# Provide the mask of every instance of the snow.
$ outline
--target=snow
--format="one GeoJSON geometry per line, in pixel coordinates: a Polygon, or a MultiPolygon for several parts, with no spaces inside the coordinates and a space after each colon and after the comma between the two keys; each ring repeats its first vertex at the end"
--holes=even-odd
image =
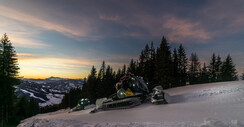
{"type": "Polygon", "coordinates": [[[41,91],[45,92],[47,91],[42,88],[41,89],[41,90],[41,91]]]}
{"type": "Polygon", "coordinates": [[[50,90],[53,92],[60,92],[58,93],[62,92],[60,90],[52,89],[50,90]]]}
{"type": "Polygon", "coordinates": [[[68,110],[63,110],[53,113],[41,114],[31,118],[27,119],[20,124],[19,127],[26,125],[26,127],[33,126],[58,126],[63,127],[67,126],[71,127],[80,126],[88,126],[93,127],[97,126],[106,127],[126,127],[130,126],[135,127],[204,127],[244,127],[243,120],[244,122],[244,81],[234,81],[232,82],[222,82],[205,84],[193,85],[165,90],[166,94],[166,98],[169,104],[165,105],[154,105],[147,103],[141,105],[130,109],[120,110],[101,111],[94,114],[88,114],[93,109],[89,109],[70,113],[68,113],[68,110]]]}
{"type": "Polygon", "coordinates": [[[71,87],[75,87],[75,84],[73,83],[69,83],[70,88],[71,87]]]}
{"type": "Polygon", "coordinates": [[[60,94],[52,94],[51,93],[47,94],[47,98],[50,100],[43,102],[45,103],[39,103],[39,106],[43,107],[49,105],[57,104],[61,103],[62,99],[64,95],[60,94]]]}
{"type": "Polygon", "coordinates": [[[39,97],[36,97],[33,93],[23,89],[19,89],[25,93],[29,94],[29,96],[35,98],[39,99],[43,101],[47,101],[39,97]]]}

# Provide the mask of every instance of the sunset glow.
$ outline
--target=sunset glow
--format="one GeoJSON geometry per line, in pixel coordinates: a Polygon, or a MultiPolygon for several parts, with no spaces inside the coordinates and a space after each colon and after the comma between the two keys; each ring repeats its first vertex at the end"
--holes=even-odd
{"type": "Polygon", "coordinates": [[[0,0],[0,31],[1,37],[5,32],[13,44],[18,55],[19,71],[19,76],[26,78],[45,78],[53,76],[68,78],[82,78],[87,77],[93,65],[98,69],[104,60],[116,70],[124,65],[129,63],[130,59],[138,59],[140,52],[147,43],[154,42],[155,46],[159,46],[163,34],[168,39],[172,49],[179,46],[182,42],[186,50],[188,58],[193,51],[197,53],[202,63],[206,61],[207,65],[211,56],[214,52],[222,57],[222,61],[230,52],[239,74],[243,73],[244,65],[244,19],[243,14],[244,8],[241,0],[228,1],[214,0],[206,0],[193,2],[176,0],[170,1],[129,1],[67,1],[63,0],[59,1],[50,1],[46,0],[36,1],[24,0],[12,1],[0,0]]]}

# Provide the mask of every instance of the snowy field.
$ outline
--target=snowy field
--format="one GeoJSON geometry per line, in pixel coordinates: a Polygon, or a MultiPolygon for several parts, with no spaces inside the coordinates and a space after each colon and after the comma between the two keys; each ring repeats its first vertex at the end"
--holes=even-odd
{"type": "Polygon", "coordinates": [[[25,120],[18,127],[55,127],[53,126],[62,127],[134,127],[244,127],[244,81],[235,81],[233,82],[224,82],[204,84],[188,86],[170,89],[164,91],[167,93],[166,98],[169,104],[165,105],[153,105],[149,103],[146,103],[131,109],[117,110],[103,111],[93,114],[88,114],[93,108],[85,110],[71,113],[68,113],[69,110],[61,110],[53,113],[41,114],[25,120]]]}

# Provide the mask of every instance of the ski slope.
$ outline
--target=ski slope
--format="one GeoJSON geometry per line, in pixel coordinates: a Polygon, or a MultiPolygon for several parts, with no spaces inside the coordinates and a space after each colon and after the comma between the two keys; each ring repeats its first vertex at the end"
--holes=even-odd
{"type": "Polygon", "coordinates": [[[134,108],[122,110],[117,110],[103,111],[93,114],[89,114],[92,108],[86,110],[69,113],[68,114],[68,110],[61,110],[56,112],[45,114],[41,114],[25,120],[18,127],[41,126],[45,126],[49,127],[53,126],[66,127],[66,126],[73,127],[80,126],[91,127],[95,126],[108,127],[106,126],[115,127],[131,127],[129,126],[138,127],[172,127],[170,126],[177,127],[244,127],[244,106],[244,81],[234,81],[232,82],[223,82],[203,84],[174,88],[165,90],[166,96],[166,100],[170,103],[166,105],[153,105],[149,103],[145,103],[141,105],[134,108]]]}

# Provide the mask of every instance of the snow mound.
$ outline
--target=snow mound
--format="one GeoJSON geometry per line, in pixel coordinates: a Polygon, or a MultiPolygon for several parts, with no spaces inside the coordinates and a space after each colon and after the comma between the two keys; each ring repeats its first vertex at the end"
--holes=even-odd
{"type": "Polygon", "coordinates": [[[204,120],[204,123],[199,127],[244,127],[244,124],[243,124],[237,120],[231,120],[231,123],[225,123],[227,124],[223,123],[225,122],[219,121],[215,119],[207,118],[209,119],[204,120]]]}
{"type": "Polygon", "coordinates": [[[244,124],[243,124],[236,120],[233,120],[229,123],[224,123],[224,122],[209,118],[205,120],[203,124],[199,125],[197,123],[191,122],[162,122],[158,123],[152,122],[138,122],[118,123],[111,123],[113,122],[107,123],[96,123],[86,122],[74,120],[53,119],[37,119],[31,118],[33,119],[29,119],[22,121],[20,125],[17,126],[20,127],[244,127],[244,124]]]}

